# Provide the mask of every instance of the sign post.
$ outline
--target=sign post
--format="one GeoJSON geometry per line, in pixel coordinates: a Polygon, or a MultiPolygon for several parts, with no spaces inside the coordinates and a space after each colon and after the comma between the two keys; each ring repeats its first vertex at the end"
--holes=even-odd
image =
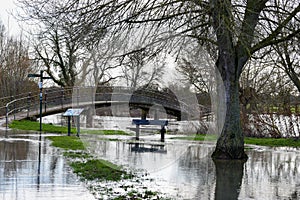
{"type": "Polygon", "coordinates": [[[64,117],[68,117],[68,136],[70,136],[71,132],[71,117],[75,116],[76,118],[77,116],[77,137],[79,137],[80,129],[80,115],[83,111],[85,109],[80,108],[78,109],[68,109],[63,115],[64,117]]]}
{"type": "Polygon", "coordinates": [[[35,78],[39,77],[40,79],[39,83],[38,84],[40,92],[39,94],[40,104],[40,111],[39,116],[40,114],[39,118],[40,116],[40,133],[42,130],[42,108],[43,92],[43,80],[46,79],[53,79],[50,77],[44,77],[43,74],[43,69],[42,71],[41,69],[40,74],[28,74],[28,78],[35,78]]]}

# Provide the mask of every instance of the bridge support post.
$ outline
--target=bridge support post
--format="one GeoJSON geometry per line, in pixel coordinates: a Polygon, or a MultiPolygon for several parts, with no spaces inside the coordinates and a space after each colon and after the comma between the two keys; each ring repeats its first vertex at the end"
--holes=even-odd
{"type": "Polygon", "coordinates": [[[149,109],[142,109],[141,115],[141,119],[144,120],[146,120],[148,112],[149,112],[149,109]]]}
{"type": "Polygon", "coordinates": [[[136,140],[139,140],[140,131],[140,127],[139,126],[141,125],[137,124],[136,125],[136,131],[135,129],[136,133],[136,140]]]}
{"type": "Polygon", "coordinates": [[[166,130],[164,125],[162,125],[161,128],[160,132],[161,134],[161,142],[164,142],[165,140],[165,136],[166,130]]]}

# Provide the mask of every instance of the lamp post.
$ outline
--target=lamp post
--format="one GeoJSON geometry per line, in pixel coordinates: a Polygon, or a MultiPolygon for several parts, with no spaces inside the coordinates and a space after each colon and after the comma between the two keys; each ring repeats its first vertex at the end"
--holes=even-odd
{"type": "Polygon", "coordinates": [[[43,91],[43,80],[46,79],[51,79],[51,77],[44,77],[43,74],[43,69],[42,71],[41,69],[40,74],[28,74],[29,79],[30,78],[34,78],[39,77],[40,79],[39,83],[38,84],[40,92],[39,94],[40,104],[40,114],[39,112],[40,118],[40,133],[42,130],[42,107],[43,93],[42,95],[43,91]]]}

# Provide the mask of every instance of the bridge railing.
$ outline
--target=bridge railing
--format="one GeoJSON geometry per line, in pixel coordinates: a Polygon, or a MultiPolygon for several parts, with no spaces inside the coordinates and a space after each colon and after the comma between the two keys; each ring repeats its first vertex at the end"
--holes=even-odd
{"type": "Polygon", "coordinates": [[[31,98],[35,96],[35,93],[33,96],[33,93],[24,93],[17,95],[8,97],[0,98],[0,118],[1,118],[5,117],[7,112],[9,112],[9,114],[13,113],[17,113],[17,112],[22,110],[27,109],[29,99],[31,102],[31,98]]]}
{"type": "Polygon", "coordinates": [[[72,103],[72,96],[73,88],[52,88],[48,89],[45,89],[44,94],[43,103],[44,107],[43,105],[44,112],[47,112],[47,108],[48,109],[59,106],[62,108],[71,103],[72,103]]]}
{"type": "MultiPolygon", "coordinates": [[[[191,105],[177,98],[174,94],[170,94],[166,92],[153,90],[133,90],[132,88],[124,87],[88,87],[52,88],[47,88],[43,90],[42,109],[43,113],[47,112],[52,109],[62,109],[77,106],[99,103],[100,101],[105,102],[111,102],[115,100],[122,102],[122,100],[131,104],[142,104],[151,106],[154,104],[159,104],[164,107],[175,111],[176,112],[181,112],[190,113],[199,108],[201,113],[207,113],[211,111],[205,107],[202,107],[198,105],[191,105]]],[[[39,115],[40,104],[39,93],[37,91],[33,93],[21,94],[14,97],[10,97],[0,98],[0,118],[6,117],[7,121],[12,115],[14,120],[16,115],[22,115],[22,117],[37,116],[39,115]]]]}

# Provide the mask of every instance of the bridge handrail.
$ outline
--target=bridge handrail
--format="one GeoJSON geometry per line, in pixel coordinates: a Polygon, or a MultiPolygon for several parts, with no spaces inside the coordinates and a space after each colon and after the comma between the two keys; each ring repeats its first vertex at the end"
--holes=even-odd
{"type": "MultiPolygon", "coordinates": [[[[45,88],[43,97],[42,102],[45,106],[43,110],[46,111],[46,105],[47,108],[61,106],[61,110],[66,105],[71,106],[73,98],[78,98],[79,105],[86,103],[96,103],[96,101],[107,101],[111,102],[115,99],[112,99],[113,96],[124,95],[125,101],[134,103],[149,104],[157,103],[170,110],[175,112],[179,111],[188,113],[192,112],[196,109],[200,109],[201,113],[205,113],[210,112],[208,108],[198,104],[197,108],[193,107],[186,102],[176,98],[176,96],[169,93],[164,93],[163,91],[149,90],[141,90],[137,92],[131,88],[127,87],[100,87],[84,86],[86,87],[52,88],[45,88]],[[91,97],[87,96],[91,93],[91,97]],[[133,102],[136,100],[138,102],[133,102]]],[[[14,98],[14,99],[8,102],[3,106],[0,107],[0,115],[5,113],[6,119],[12,113],[16,114],[18,110],[19,112],[23,111],[27,108],[27,113],[34,113],[38,113],[39,95],[35,93],[23,93],[14,97],[10,97],[0,98],[6,100],[14,98]],[[13,109],[11,109],[11,105],[15,105],[13,109]],[[27,105],[25,101],[23,101],[27,99],[27,105]]]]}

